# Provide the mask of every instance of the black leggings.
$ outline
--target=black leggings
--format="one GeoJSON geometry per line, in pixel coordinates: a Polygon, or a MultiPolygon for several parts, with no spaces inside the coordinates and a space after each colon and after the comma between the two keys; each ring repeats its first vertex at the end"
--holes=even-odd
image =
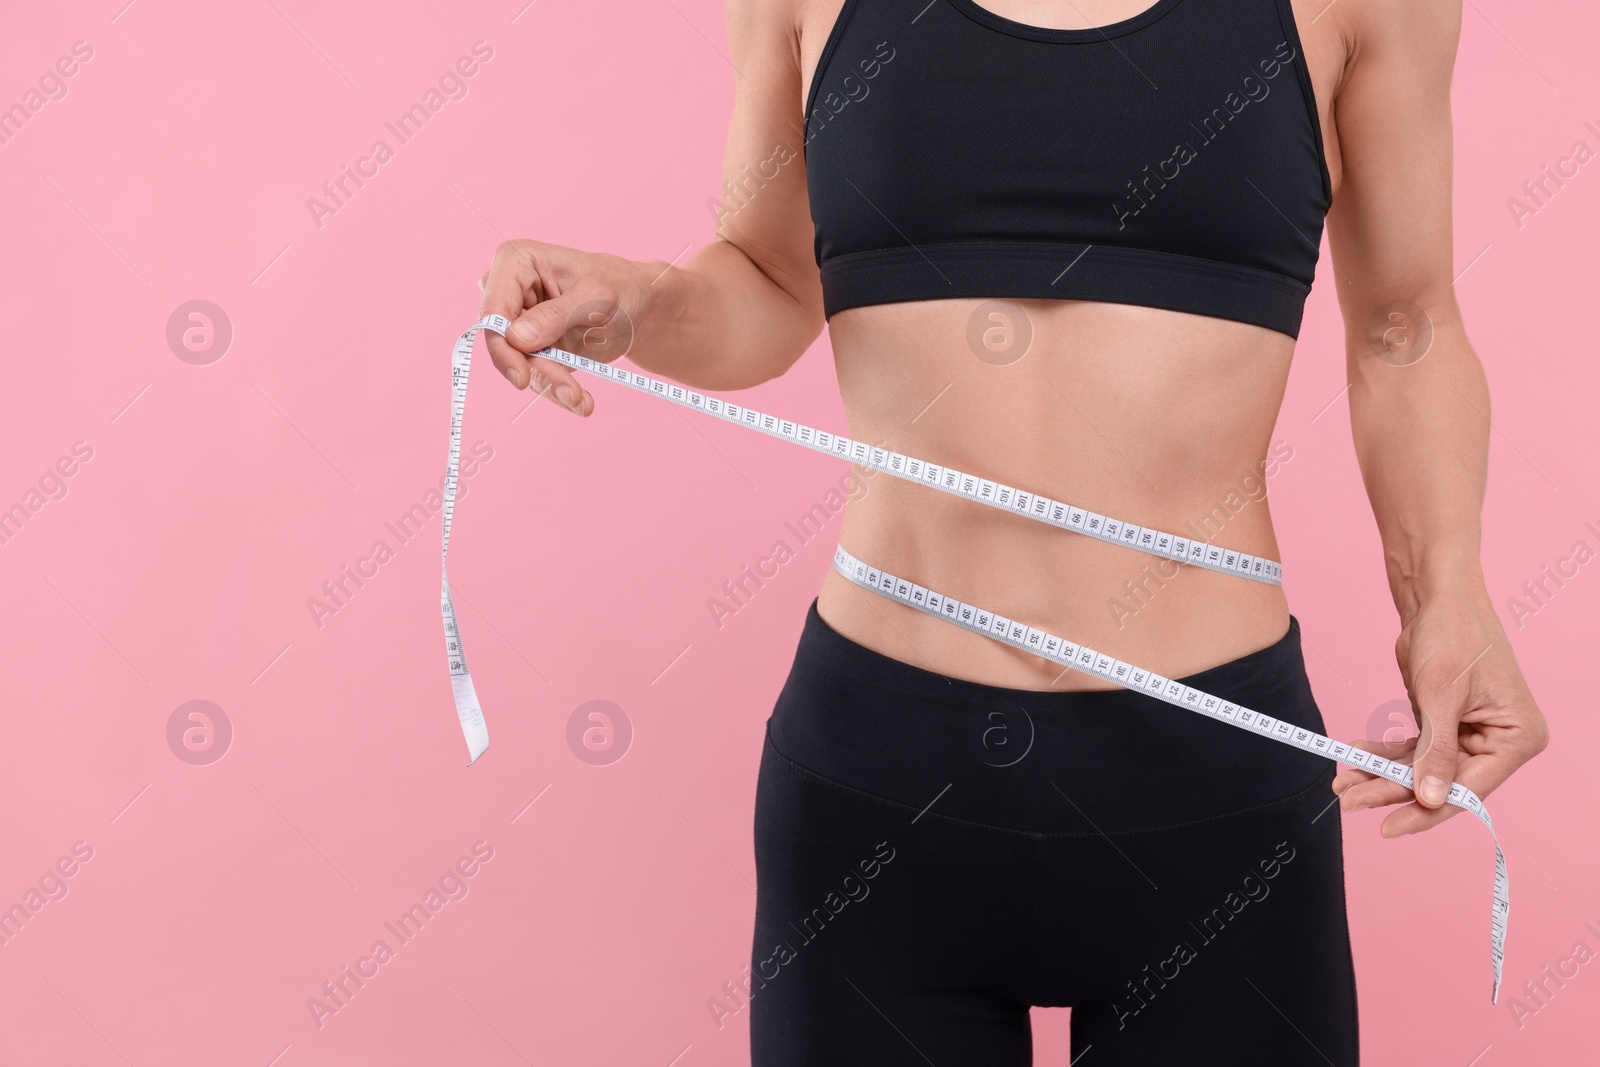
{"type": "MultiPolygon", "coordinates": [[[[812,603],[790,675],[768,722],[756,796],[755,847],[758,887],[749,1003],[753,1066],[1010,1067],[1032,1063],[1029,1006],[1071,1006],[1072,1056],[1084,1067],[1123,1065],[1355,1065],[1358,1061],[1355,987],[1345,908],[1340,819],[1327,761],[1130,691],[1033,692],[948,678],[858,646],[823,622],[812,603]]],[[[1304,668],[1297,620],[1274,645],[1182,681],[1298,725],[1325,732],[1304,668]]]]}

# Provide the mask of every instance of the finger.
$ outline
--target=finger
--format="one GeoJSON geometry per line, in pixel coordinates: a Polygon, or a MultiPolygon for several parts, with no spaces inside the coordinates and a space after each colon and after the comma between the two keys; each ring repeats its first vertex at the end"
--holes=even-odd
{"type": "Polygon", "coordinates": [[[1463,809],[1449,803],[1440,808],[1428,808],[1414,800],[1389,813],[1380,825],[1380,835],[1387,840],[1428,830],[1460,813],[1463,809]]]}
{"type": "Polygon", "coordinates": [[[497,365],[516,388],[527,388],[578,414],[587,416],[593,409],[592,396],[584,391],[569,368],[553,360],[527,356],[496,334],[489,332],[486,336],[491,354],[497,365]]]}
{"type": "MultiPolygon", "coordinates": [[[[484,294],[479,318],[493,313],[514,321],[529,307],[537,303],[543,294],[531,249],[509,242],[497,248],[490,268],[479,281],[484,294]]],[[[485,331],[485,343],[494,364],[517,389],[530,384],[530,371],[527,359],[517,348],[492,332],[485,331]]]]}
{"type": "Polygon", "coordinates": [[[528,305],[512,322],[507,332],[507,340],[524,353],[532,353],[544,347],[559,346],[578,354],[599,357],[608,354],[588,351],[591,336],[599,340],[606,332],[605,327],[612,318],[626,319],[620,308],[612,283],[592,274],[578,279],[569,289],[528,305]]]}
{"type": "Polygon", "coordinates": [[[1422,706],[1419,724],[1421,732],[1416,741],[1415,755],[1411,762],[1415,775],[1415,794],[1419,802],[1431,809],[1438,809],[1446,803],[1451,783],[1455,780],[1461,757],[1458,734],[1461,711],[1458,701],[1441,696],[1418,701],[1422,706]]]}
{"type": "MultiPolygon", "coordinates": [[[[486,332],[485,341],[492,360],[516,389],[528,387],[554,401],[558,405],[585,417],[593,411],[593,397],[586,394],[568,369],[550,360],[531,360],[514,339],[510,341],[492,332],[486,332]]],[[[494,265],[479,279],[484,298],[481,315],[500,314],[516,323],[533,307],[540,306],[542,287],[532,255],[517,246],[502,246],[496,253],[494,265]]]]}
{"type": "Polygon", "coordinates": [[[1351,787],[1366,781],[1372,780],[1377,776],[1354,768],[1342,767],[1335,775],[1331,783],[1333,792],[1341,794],[1351,787]]]}
{"type": "MultiPolygon", "coordinates": [[[[1484,799],[1507,780],[1524,761],[1512,752],[1498,750],[1493,752],[1464,756],[1460,761],[1457,770],[1457,782],[1484,799]]],[[[1438,809],[1431,809],[1418,804],[1408,805],[1393,812],[1386,818],[1382,831],[1385,837],[1395,837],[1427,830],[1452,817],[1464,809],[1452,803],[1438,809]]]]}
{"type": "Polygon", "coordinates": [[[1347,813],[1372,808],[1384,807],[1413,800],[1414,795],[1411,789],[1397,782],[1384,778],[1377,778],[1351,786],[1340,793],[1340,810],[1347,813]]]}
{"type": "Polygon", "coordinates": [[[1377,779],[1377,775],[1355,768],[1341,765],[1340,769],[1335,775],[1331,783],[1333,792],[1341,795],[1353,787],[1377,779]]]}
{"type": "Polygon", "coordinates": [[[552,400],[559,406],[585,417],[592,413],[594,406],[593,395],[583,389],[569,368],[562,364],[545,358],[530,357],[529,361],[535,389],[552,400]]]}
{"type": "Polygon", "coordinates": [[[617,305],[608,283],[586,276],[568,290],[525,309],[507,329],[506,340],[517,349],[529,355],[531,366],[557,402],[578,414],[585,416],[593,411],[593,397],[583,390],[572,371],[565,364],[531,355],[544,348],[564,343],[566,350],[606,358],[616,358],[612,353],[587,352],[585,335],[606,338],[605,323],[596,323],[605,317],[595,309],[616,309],[617,305]]]}
{"type": "MultiPolygon", "coordinates": [[[[1396,763],[1410,764],[1414,751],[1416,738],[1412,737],[1396,742],[1366,739],[1358,739],[1347,742],[1350,746],[1382,757],[1396,763]]],[[[1352,787],[1369,781],[1380,780],[1380,776],[1353,766],[1341,764],[1339,772],[1334,777],[1332,787],[1335,793],[1343,794],[1352,787]]]]}

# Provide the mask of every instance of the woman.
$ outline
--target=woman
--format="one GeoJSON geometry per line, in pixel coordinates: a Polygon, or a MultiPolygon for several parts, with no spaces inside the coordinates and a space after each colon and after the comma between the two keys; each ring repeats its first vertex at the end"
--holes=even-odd
{"type": "MultiPolygon", "coordinates": [[[[853,438],[1273,561],[1278,550],[1260,475],[1284,455],[1269,449],[1326,217],[1346,335],[1352,428],[1400,621],[1396,653],[1422,732],[1404,746],[1364,745],[1415,764],[1417,790],[1325,762],[974,634],[828,574],[806,620],[793,668],[768,725],[756,806],[757,913],[749,992],[754,1064],[1022,1064],[1030,1061],[1029,1005],[1072,1005],[1073,1052],[1095,1064],[1357,1062],[1357,1019],[1334,791],[1343,811],[1393,805],[1383,836],[1423,832],[1457,812],[1443,800],[1456,780],[1485,796],[1546,745],[1547,732],[1484,589],[1478,546],[1488,438],[1486,381],[1452,294],[1449,89],[1461,9],[1455,0],[1154,0],[755,0],[729,4],[729,38],[738,81],[716,240],[676,267],[516,240],[500,247],[484,279],[485,309],[516,322],[489,350],[514,387],[534,387],[582,417],[595,401],[564,366],[525,355],[551,344],[609,361],[626,345],[638,366],[700,389],[739,390],[781,375],[828,325],[853,438]]],[[[876,478],[847,507],[840,544],[864,562],[1320,733],[1294,620],[1280,586],[1173,563],[889,478],[876,478]]]]}

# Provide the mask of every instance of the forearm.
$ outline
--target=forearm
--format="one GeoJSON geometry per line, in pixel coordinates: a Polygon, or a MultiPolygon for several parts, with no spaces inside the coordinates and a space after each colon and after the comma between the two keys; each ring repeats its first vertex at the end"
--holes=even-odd
{"type": "Polygon", "coordinates": [[[1382,540],[1391,592],[1403,623],[1408,622],[1425,603],[1441,599],[1486,602],[1480,557],[1482,508],[1486,478],[1490,407],[1485,374],[1450,300],[1448,313],[1435,306],[1432,344],[1420,361],[1399,365],[1376,358],[1365,346],[1365,337],[1354,337],[1348,357],[1352,427],[1357,456],[1382,540]]]}
{"type": "Polygon", "coordinates": [[[736,390],[753,386],[783,374],[819,335],[823,322],[819,295],[800,297],[810,279],[772,279],[732,242],[716,239],[680,265],[670,267],[664,262],[634,264],[647,275],[649,302],[628,357],[641,368],[699,389],[736,390]]]}

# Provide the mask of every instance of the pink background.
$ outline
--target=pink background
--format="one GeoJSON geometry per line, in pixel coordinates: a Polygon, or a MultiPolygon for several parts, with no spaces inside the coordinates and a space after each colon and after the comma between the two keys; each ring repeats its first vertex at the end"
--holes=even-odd
{"type": "MultiPolygon", "coordinates": [[[[383,527],[425,497],[444,471],[450,344],[478,307],[476,280],[501,237],[527,236],[644,259],[670,259],[707,241],[733,81],[718,0],[418,4],[101,0],[11,7],[0,41],[0,104],[17,100],[80,39],[94,54],[0,151],[0,311],[8,376],[0,397],[0,508],[20,501],[79,440],[93,453],[0,552],[6,741],[0,760],[0,907],[20,900],[79,841],[94,854],[0,951],[0,1064],[739,1064],[748,1060],[745,1014],[718,1030],[705,1003],[748,962],[753,903],[752,796],[762,729],[834,541],[819,538],[719,631],[705,602],[844,473],[840,464],[597,382],[598,416],[582,425],[502,386],[480,354],[465,436],[494,450],[468,483],[451,569],[493,746],[471,770],[450,701],[438,611],[437,523],[403,546],[383,527]],[[399,115],[480,39],[494,50],[454,99],[319,229],[305,205],[399,115]],[[494,850],[453,901],[320,1028],[306,1005],[479,840],[494,850]],[[580,762],[565,740],[569,714],[590,699],[615,701],[633,723],[632,750],[608,767],[580,762]],[[222,707],[235,733],[223,759],[201,767],[177,759],[165,733],[174,708],[199,698],[222,707]],[[219,304],[234,330],[224,358],[201,367],[178,359],[165,340],[169,315],[195,298],[219,304]],[[395,555],[319,628],[306,601],[382,538],[395,555]]],[[[1589,164],[1519,229],[1506,201],[1580,139],[1600,149],[1600,73],[1593,6],[1478,0],[1466,7],[1456,85],[1458,290],[1496,399],[1484,562],[1498,605],[1600,524],[1594,437],[1594,256],[1600,163],[1589,164]]],[[[1380,841],[1375,812],[1345,820],[1366,1062],[1497,1066],[1593,1062],[1600,966],[1593,962],[1519,1028],[1509,1002],[1600,922],[1595,816],[1592,655],[1600,566],[1592,563],[1518,629],[1503,608],[1520,659],[1553,726],[1554,747],[1490,801],[1509,848],[1514,902],[1501,1006],[1488,1004],[1489,838],[1471,818],[1415,839],[1380,841]]],[[[1396,624],[1349,438],[1341,336],[1324,259],[1276,437],[1295,449],[1271,485],[1294,608],[1305,626],[1313,684],[1336,736],[1362,737],[1375,707],[1404,695],[1391,653],[1396,624]]],[[[739,399],[824,427],[845,429],[825,339],[785,378],[739,399]]],[[[1065,1064],[1065,1012],[1040,1014],[1040,1063],[1065,1064]]]]}

